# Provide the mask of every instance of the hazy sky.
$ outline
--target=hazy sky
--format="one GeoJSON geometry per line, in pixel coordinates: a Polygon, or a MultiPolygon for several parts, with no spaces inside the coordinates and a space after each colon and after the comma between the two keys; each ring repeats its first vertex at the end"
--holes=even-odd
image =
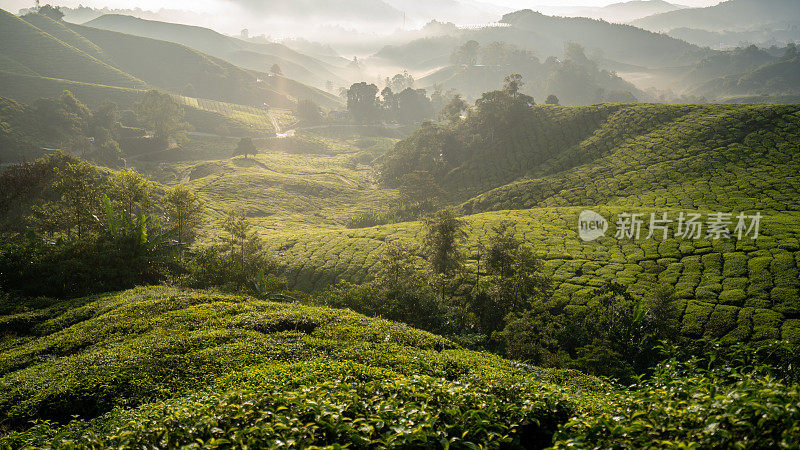
{"type": "MultiPolygon", "coordinates": [[[[185,9],[205,12],[217,10],[227,4],[227,0],[174,0],[167,2],[159,0],[51,0],[55,4],[67,6],[76,6],[80,4],[97,7],[108,6],[114,8],[130,8],[139,7],[143,9],[156,10],[165,7],[172,9],[185,9]]],[[[515,9],[560,6],[603,6],[624,0],[482,0],[482,2],[515,9]]],[[[29,0],[0,0],[0,8],[16,12],[21,8],[33,6],[34,2],[29,0]]],[[[673,3],[689,6],[708,6],[716,4],[721,0],[674,0],[673,3]]],[[[42,0],[43,5],[49,0],[42,0]]]]}

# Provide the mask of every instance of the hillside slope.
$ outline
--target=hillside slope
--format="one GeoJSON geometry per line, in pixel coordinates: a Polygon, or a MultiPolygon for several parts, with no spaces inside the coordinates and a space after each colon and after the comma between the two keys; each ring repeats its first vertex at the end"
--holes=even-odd
{"type": "Polygon", "coordinates": [[[574,413],[592,407],[606,387],[598,380],[570,371],[549,371],[516,365],[493,355],[462,350],[448,340],[395,323],[338,310],[155,286],[63,302],[5,302],[0,305],[0,413],[5,429],[0,431],[0,446],[64,444],[68,441],[105,446],[167,446],[222,443],[263,447],[286,443],[297,446],[342,444],[383,446],[418,444],[439,439],[452,440],[457,448],[479,442],[491,446],[546,446],[556,427],[574,413]],[[10,429],[25,430],[31,418],[66,422],[80,417],[65,428],[38,424],[27,433],[2,435],[10,429]],[[487,419],[484,426],[475,426],[476,414],[487,419]]]}
{"type": "MultiPolygon", "coordinates": [[[[174,93],[189,93],[193,96],[215,100],[259,106],[263,103],[290,109],[298,99],[310,99],[322,106],[331,108],[340,106],[340,100],[332,95],[285,77],[269,77],[265,73],[247,70],[179,44],[56,21],[38,14],[30,14],[20,19],[2,10],[0,30],[8,35],[0,52],[0,73],[11,80],[12,85],[2,87],[1,95],[28,102],[71,84],[82,86],[76,90],[89,92],[85,99],[80,92],[75,92],[78,97],[90,104],[110,90],[156,88],[174,93]]],[[[120,95],[111,95],[111,99],[117,101],[120,95]]]]}
{"type": "MultiPolygon", "coordinates": [[[[800,139],[800,107],[772,105],[613,105],[571,108],[537,106],[529,121],[520,122],[501,145],[480,145],[471,159],[456,168],[443,170],[442,187],[455,192],[474,189],[480,193],[462,204],[467,228],[466,252],[475,260],[493,227],[508,219],[514,223],[516,235],[531,245],[545,261],[545,272],[555,279],[555,296],[576,305],[586,301],[594,289],[610,281],[624,284],[632,294],[642,296],[660,284],[672,285],[683,304],[683,332],[689,336],[711,335],[729,342],[800,338],[800,231],[800,152],[796,146],[800,139]],[[681,212],[707,215],[716,212],[738,213],[763,214],[759,239],[685,239],[674,236],[632,239],[615,239],[615,217],[624,212],[660,215],[665,211],[674,221],[681,212]],[[585,243],[578,237],[578,216],[583,209],[593,209],[612,221],[607,237],[585,243]]],[[[293,287],[313,291],[341,280],[359,282],[367,279],[388,243],[404,243],[414,248],[422,238],[423,226],[417,222],[350,230],[277,231],[266,235],[293,287]]]]}
{"type": "MultiPolygon", "coordinates": [[[[182,44],[248,69],[266,72],[274,64],[278,64],[287,77],[318,87],[324,87],[327,80],[339,85],[347,83],[343,77],[344,69],[321,61],[293,50],[281,44],[273,43],[254,43],[223,35],[207,28],[140,19],[130,16],[109,14],[97,18],[84,24],[91,27],[162,40],[182,44]]],[[[342,59],[342,68],[349,62],[342,59]]]]}
{"type": "Polygon", "coordinates": [[[678,28],[689,28],[714,31],[736,30],[757,28],[761,25],[773,24],[800,19],[800,3],[793,0],[727,0],[716,5],[704,8],[692,8],[662,13],[636,20],[630,23],[634,26],[658,32],[667,31],[678,28]]]}
{"type": "MultiPolygon", "coordinates": [[[[58,78],[103,85],[131,88],[137,86],[144,87],[146,82],[112,66],[85,52],[55,37],[25,21],[3,10],[0,10],[0,39],[3,43],[1,48],[0,71],[10,71],[19,73],[22,68],[27,69],[27,74],[34,74],[44,77],[58,78]]],[[[76,40],[71,39],[74,44],[84,46],[76,40]]]]}

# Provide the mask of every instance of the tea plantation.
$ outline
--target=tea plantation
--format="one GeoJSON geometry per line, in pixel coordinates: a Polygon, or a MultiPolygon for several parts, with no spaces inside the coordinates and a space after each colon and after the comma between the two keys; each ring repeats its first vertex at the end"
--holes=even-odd
{"type": "Polygon", "coordinates": [[[71,447],[170,447],[223,448],[254,446],[386,448],[390,447],[499,448],[542,448],[551,446],[610,445],[624,439],[625,430],[636,431],[637,439],[688,444],[749,446],[748,439],[776,447],[797,444],[800,391],[761,375],[736,382],[722,381],[712,372],[674,373],[669,366],[640,389],[631,391],[573,371],[547,370],[516,364],[492,355],[464,350],[446,339],[402,325],[341,310],[258,300],[254,298],[153,286],[69,301],[4,300],[0,312],[0,448],[71,447]],[[734,419],[737,411],[762,417],[757,424],[734,419]],[[619,415],[632,416],[623,425],[611,426],[619,415]],[[691,402],[680,400],[691,393],[691,402]]]}
{"type": "MultiPolygon", "coordinates": [[[[577,303],[585,302],[593,289],[611,280],[626,285],[632,294],[641,295],[660,284],[673,285],[683,304],[683,333],[691,337],[712,336],[727,342],[779,339],[800,340],[800,312],[798,262],[800,258],[800,220],[798,198],[800,163],[800,109],[796,106],[764,105],[601,105],[581,108],[533,107],[537,127],[518,126],[528,137],[515,148],[496,146],[497,154],[480,153],[445,174],[441,184],[466,193],[499,183],[507,183],[462,203],[468,230],[467,248],[474,261],[492,228],[503,221],[513,221],[517,237],[530,244],[545,262],[545,271],[556,280],[555,296],[577,303]],[[665,212],[674,220],[682,213],[702,213],[763,214],[759,238],[706,239],[705,229],[699,239],[675,238],[675,224],[666,240],[659,235],[647,240],[647,223],[639,240],[614,238],[615,217],[622,213],[641,213],[646,223],[653,212],[658,218],[665,212]],[[596,210],[612,222],[607,237],[587,244],[579,239],[577,218],[583,209],[596,210]],[[508,182],[511,173],[520,177],[508,182]]],[[[314,291],[339,281],[361,282],[368,279],[387,243],[398,242],[413,246],[420,242],[422,227],[416,222],[353,230],[294,229],[281,227],[266,234],[293,288],[314,291]]],[[[384,157],[385,161],[416,139],[414,135],[384,157]]]]}
{"type": "Polygon", "coordinates": [[[242,444],[295,445],[346,443],[357,446],[449,442],[459,448],[475,443],[496,447],[502,445],[546,445],[557,425],[576,412],[593,408],[608,387],[598,380],[573,372],[542,370],[517,366],[496,356],[462,350],[448,340],[395,323],[364,317],[348,311],[263,301],[245,297],[153,287],[63,302],[3,303],[0,345],[0,432],[27,428],[33,419],[41,420],[27,433],[0,436],[0,446],[40,446],[47,442],[157,447],[192,444],[199,438],[208,447],[242,444]],[[56,425],[80,417],[62,429],[56,425]]]}

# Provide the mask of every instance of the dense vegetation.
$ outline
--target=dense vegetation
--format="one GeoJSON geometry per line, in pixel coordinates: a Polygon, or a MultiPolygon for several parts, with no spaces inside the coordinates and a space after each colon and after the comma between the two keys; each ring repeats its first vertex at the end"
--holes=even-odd
{"type": "Polygon", "coordinates": [[[5,431],[0,444],[14,447],[60,445],[130,446],[349,445],[360,447],[438,445],[456,448],[488,447],[533,448],[576,445],[610,446],[629,442],[631,432],[642,445],[657,440],[714,446],[757,443],[763,448],[797,445],[798,388],[774,380],[761,365],[732,373],[712,364],[710,371],[702,362],[665,364],[652,379],[633,391],[571,371],[551,371],[516,365],[491,355],[463,350],[450,341],[391,322],[364,317],[347,311],[164,288],[141,289],[63,302],[34,302],[4,301],[0,324],[4,331],[0,356],[0,401],[5,431]],[[743,418],[761,416],[757,424],[743,418]]]}
{"type": "Polygon", "coordinates": [[[398,32],[393,39],[429,38],[382,50],[376,60],[340,59],[332,48],[304,41],[291,44],[314,58],[242,31],[238,39],[201,28],[106,15],[87,25],[68,24],[59,8],[45,4],[21,17],[0,13],[0,35],[10,40],[0,51],[0,96],[0,125],[0,448],[146,447],[503,448],[794,448],[800,446],[800,244],[798,190],[800,109],[796,105],[646,104],[637,99],[674,99],[682,93],[636,89],[610,68],[681,78],[718,100],[747,101],[795,96],[796,46],[713,51],[628,26],[521,11],[504,17],[502,25],[469,30],[435,22],[419,32],[398,32]],[[435,72],[419,81],[405,69],[372,85],[368,68],[381,59],[435,72]],[[669,215],[684,232],[637,234],[622,219],[642,217],[644,233],[669,215]],[[586,215],[608,218],[609,229],[591,241],[582,233],[586,215]],[[704,233],[691,234],[684,213],[706,219],[704,233]],[[324,84],[326,93],[293,81],[289,76],[324,84]],[[648,69],[637,65],[681,65],[680,69],[648,69]],[[559,106],[611,101],[582,107],[559,106]]]}

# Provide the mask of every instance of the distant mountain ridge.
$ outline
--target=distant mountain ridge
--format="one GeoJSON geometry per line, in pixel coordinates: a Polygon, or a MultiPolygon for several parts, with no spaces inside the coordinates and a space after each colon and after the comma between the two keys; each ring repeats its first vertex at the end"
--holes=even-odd
{"type": "Polygon", "coordinates": [[[265,73],[243,69],[225,61],[180,44],[58,21],[36,14],[17,17],[0,9],[0,76],[4,81],[0,87],[0,95],[28,102],[45,95],[74,87],[80,92],[79,98],[90,103],[104,96],[128,103],[137,91],[156,88],[177,94],[191,91],[191,96],[252,105],[267,104],[290,108],[297,99],[308,98],[325,107],[336,107],[341,103],[335,96],[283,77],[269,77],[265,73]]]}
{"type": "Polygon", "coordinates": [[[713,31],[738,31],[756,28],[763,25],[793,20],[800,20],[800,3],[796,0],[728,0],[717,5],[704,8],[692,8],[663,13],[632,21],[632,25],[645,29],[658,32],[667,31],[678,28],[688,28],[713,31]]]}
{"type": "Polygon", "coordinates": [[[661,0],[634,0],[625,2],[615,3],[603,7],[595,8],[588,8],[582,9],[571,15],[600,19],[616,23],[625,23],[653,15],[668,12],[675,11],[686,7],[661,0]]]}
{"type": "MultiPolygon", "coordinates": [[[[278,64],[287,77],[321,88],[329,81],[338,84],[343,84],[346,70],[307,56],[278,43],[254,43],[224,35],[208,28],[142,19],[131,16],[112,14],[108,14],[85,23],[86,26],[173,42],[193,48],[249,69],[265,72],[274,64],[278,64]]],[[[343,59],[342,67],[348,62],[343,59]]]]}

